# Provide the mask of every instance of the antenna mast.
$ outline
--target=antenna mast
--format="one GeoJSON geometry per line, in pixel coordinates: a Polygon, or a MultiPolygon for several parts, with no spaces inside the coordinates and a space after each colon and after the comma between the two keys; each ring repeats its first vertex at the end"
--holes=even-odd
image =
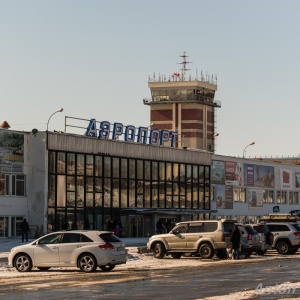
{"type": "Polygon", "coordinates": [[[183,57],[183,62],[177,64],[182,64],[182,67],[181,72],[183,76],[187,70],[188,71],[191,70],[186,68],[186,64],[188,64],[192,62],[187,62],[186,59],[188,56],[186,55],[186,51],[184,51],[184,54],[179,57],[183,57]]]}

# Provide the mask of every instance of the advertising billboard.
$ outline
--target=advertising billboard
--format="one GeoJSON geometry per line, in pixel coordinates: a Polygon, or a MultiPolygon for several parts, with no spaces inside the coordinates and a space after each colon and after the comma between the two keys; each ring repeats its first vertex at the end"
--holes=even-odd
{"type": "Polygon", "coordinates": [[[24,134],[18,133],[9,132],[8,130],[0,130],[0,173],[23,173],[24,159],[24,134]]]}
{"type": "Polygon", "coordinates": [[[274,167],[268,166],[249,164],[244,164],[244,185],[250,187],[270,188],[274,188],[275,184],[274,167]]]}

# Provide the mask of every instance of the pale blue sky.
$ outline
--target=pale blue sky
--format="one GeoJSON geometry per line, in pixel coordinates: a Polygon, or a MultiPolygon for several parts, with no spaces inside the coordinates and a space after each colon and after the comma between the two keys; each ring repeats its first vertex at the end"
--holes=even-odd
{"type": "Polygon", "coordinates": [[[64,111],[53,116],[49,124],[49,130],[64,130],[65,116],[87,119],[94,118],[99,121],[121,122],[125,125],[149,126],[150,107],[143,105],[143,98],[149,98],[148,77],[154,73],[171,74],[179,70],[183,51],[187,52],[191,75],[195,76],[196,70],[218,75],[218,90],[215,98],[221,101],[222,107],[217,110],[217,127],[216,154],[242,156],[244,147],[255,140],[255,145],[247,148],[247,156],[297,156],[300,152],[300,141],[297,130],[299,121],[300,102],[298,94],[300,62],[299,58],[300,48],[299,32],[300,28],[300,0],[254,0],[248,1],[234,0],[230,1],[220,0],[154,0],[150,1],[136,0],[100,1],[82,0],[6,1],[0,0],[0,97],[1,101],[0,122],[6,120],[14,130],[29,131],[33,128],[45,131],[49,116],[62,106],[64,111]]]}

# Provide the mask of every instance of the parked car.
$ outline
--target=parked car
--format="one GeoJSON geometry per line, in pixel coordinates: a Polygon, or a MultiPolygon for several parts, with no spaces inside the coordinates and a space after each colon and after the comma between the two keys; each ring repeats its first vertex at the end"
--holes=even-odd
{"type": "Polygon", "coordinates": [[[241,234],[241,247],[242,252],[244,252],[246,258],[250,256],[252,253],[256,252],[256,253],[261,251],[262,249],[262,244],[260,241],[258,233],[250,226],[247,224],[242,224],[238,223],[235,225],[237,225],[241,234]]]}
{"type": "Polygon", "coordinates": [[[161,259],[166,255],[170,255],[174,258],[180,258],[185,253],[189,253],[200,256],[205,259],[211,259],[215,254],[220,258],[227,258],[227,249],[230,243],[230,235],[236,221],[236,220],[223,219],[221,220],[206,220],[190,221],[177,223],[175,227],[169,233],[165,234],[153,235],[149,240],[147,244],[147,249],[152,250],[155,258],[161,259]]]}
{"type": "Polygon", "coordinates": [[[126,264],[126,253],[125,244],[111,232],[107,231],[97,231],[75,230],[73,231],[61,231],[48,234],[30,243],[12,248],[8,258],[9,267],[14,267],[20,272],[29,272],[34,267],[44,271],[54,267],[77,267],[84,272],[94,272],[98,266],[102,271],[111,271],[117,264],[126,264]]]}
{"type": "Polygon", "coordinates": [[[279,254],[293,254],[297,252],[300,246],[300,228],[298,224],[297,223],[285,222],[271,222],[269,223],[265,223],[265,224],[273,234],[273,240],[272,247],[277,250],[279,254]]]}
{"type": "Polygon", "coordinates": [[[267,250],[272,250],[273,239],[274,239],[272,232],[269,229],[265,224],[248,224],[248,226],[250,226],[255,229],[258,233],[259,235],[259,239],[262,245],[262,250],[258,252],[256,253],[260,255],[267,253],[267,250]]]}

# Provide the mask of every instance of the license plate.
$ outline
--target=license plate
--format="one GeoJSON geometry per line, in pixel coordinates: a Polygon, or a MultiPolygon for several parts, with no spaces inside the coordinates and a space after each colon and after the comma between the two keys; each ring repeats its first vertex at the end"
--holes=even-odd
{"type": "Polygon", "coordinates": [[[117,247],[117,251],[124,251],[124,248],[122,247],[117,247]]]}

